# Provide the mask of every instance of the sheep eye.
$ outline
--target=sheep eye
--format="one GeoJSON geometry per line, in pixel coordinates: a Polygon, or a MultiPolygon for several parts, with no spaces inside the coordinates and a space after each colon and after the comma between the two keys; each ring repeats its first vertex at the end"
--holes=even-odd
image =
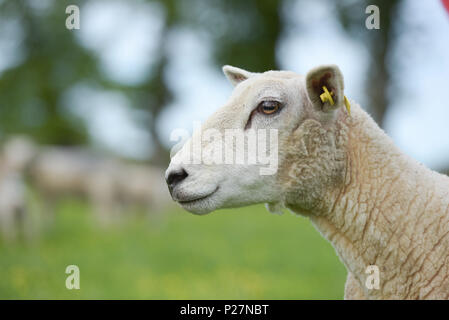
{"type": "Polygon", "coordinates": [[[281,107],[281,103],[277,101],[271,100],[267,100],[269,101],[263,101],[259,104],[258,109],[261,113],[268,115],[276,113],[281,107]]]}

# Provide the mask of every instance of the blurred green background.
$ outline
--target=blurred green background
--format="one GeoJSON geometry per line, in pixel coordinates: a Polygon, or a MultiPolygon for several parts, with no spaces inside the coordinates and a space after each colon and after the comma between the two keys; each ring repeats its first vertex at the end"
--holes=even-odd
{"type": "Polygon", "coordinates": [[[281,216],[271,215],[261,206],[219,212],[205,217],[195,216],[178,209],[168,213],[170,217],[161,224],[154,225],[152,221],[137,214],[113,228],[99,229],[91,222],[89,210],[85,203],[68,199],[58,206],[57,218],[52,228],[27,245],[0,246],[1,262],[0,298],[51,299],[268,299],[342,299],[346,271],[331,247],[314,229],[307,220],[288,214],[281,216]],[[65,286],[65,267],[75,263],[80,269],[80,290],[67,290],[65,286]]]}
{"type": "Polygon", "coordinates": [[[190,129],[193,121],[205,119],[225,101],[232,89],[221,73],[221,65],[228,64],[259,72],[271,69],[286,69],[304,74],[317,64],[338,63],[345,76],[346,94],[361,104],[404,151],[430,167],[444,173],[449,172],[449,109],[444,94],[449,73],[449,18],[442,1],[394,0],[363,1],[249,0],[77,0],[0,0],[0,231],[0,299],[65,299],[93,298],[104,299],[342,299],[346,272],[334,251],[306,219],[289,214],[279,216],[268,214],[262,205],[223,211],[200,217],[183,211],[167,201],[168,192],[163,182],[163,170],[168,166],[170,149],[176,141],[170,140],[170,134],[177,128],[190,129]],[[67,290],[65,268],[73,264],[81,268],[81,290],[67,290]],[[380,9],[380,30],[370,30],[365,27],[366,9],[372,3],[380,9]],[[80,8],[80,29],[68,30],[66,7],[73,4],[80,8]],[[120,183],[126,176],[131,185],[141,185],[138,172],[148,173],[148,189],[138,191],[120,183]],[[142,197],[142,192],[151,199],[151,206],[142,197]]]}

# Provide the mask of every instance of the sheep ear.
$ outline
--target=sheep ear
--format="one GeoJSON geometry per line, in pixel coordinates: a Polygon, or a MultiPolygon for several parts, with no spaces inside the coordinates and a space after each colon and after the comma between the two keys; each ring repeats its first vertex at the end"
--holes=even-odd
{"type": "Polygon", "coordinates": [[[339,108],[344,105],[344,83],[343,76],[337,65],[325,65],[313,69],[309,71],[306,77],[306,87],[308,96],[313,106],[318,110],[329,112],[339,108]],[[325,93],[327,89],[329,94],[325,93]]]}
{"type": "Polygon", "coordinates": [[[235,67],[227,65],[224,65],[222,69],[225,75],[231,83],[235,86],[237,85],[241,82],[251,77],[252,73],[248,71],[235,67]]]}

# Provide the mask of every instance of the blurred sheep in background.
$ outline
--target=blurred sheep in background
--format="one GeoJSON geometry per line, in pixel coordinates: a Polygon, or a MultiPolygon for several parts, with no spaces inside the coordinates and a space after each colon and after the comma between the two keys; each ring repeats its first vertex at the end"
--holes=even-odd
{"type": "Polygon", "coordinates": [[[24,178],[24,170],[34,153],[34,146],[30,143],[28,139],[21,137],[16,137],[7,141],[3,147],[0,157],[0,228],[2,237],[7,241],[15,240],[22,232],[25,237],[29,237],[31,232],[28,224],[29,220],[26,196],[26,188],[24,178]]]}
{"type": "Polygon", "coordinates": [[[96,220],[102,225],[106,225],[112,222],[117,222],[126,217],[131,210],[144,210],[149,218],[153,221],[160,220],[160,215],[167,207],[172,205],[168,191],[165,184],[163,170],[146,164],[131,163],[120,159],[94,152],[86,148],[53,146],[38,147],[28,139],[21,137],[12,137],[4,143],[0,159],[0,229],[5,238],[12,239],[24,227],[27,214],[28,203],[26,188],[27,184],[34,189],[44,204],[43,208],[40,213],[40,218],[45,226],[54,218],[55,207],[60,200],[69,197],[76,197],[88,201],[92,207],[96,220]]]}
{"type": "Polygon", "coordinates": [[[45,147],[38,155],[31,165],[31,181],[47,201],[54,202],[65,195],[75,195],[89,200],[100,220],[108,219],[114,216],[119,212],[135,207],[145,208],[149,215],[161,210],[171,203],[164,179],[164,170],[146,165],[128,163],[120,160],[99,155],[82,148],[68,147],[45,147]]]}

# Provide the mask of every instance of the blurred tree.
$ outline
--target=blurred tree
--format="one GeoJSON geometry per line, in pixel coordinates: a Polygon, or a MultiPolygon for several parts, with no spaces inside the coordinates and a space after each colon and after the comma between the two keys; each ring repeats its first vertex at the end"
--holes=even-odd
{"type": "MultiPolygon", "coordinates": [[[[128,86],[116,83],[105,77],[98,69],[98,59],[96,55],[77,41],[74,32],[64,28],[66,16],[65,9],[70,1],[52,1],[43,9],[28,0],[7,0],[0,3],[0,20],[15,21],[20,26],[23,39],[21,46],[23,58],[18,64],[2,73],[0,77],[0,134],[22,133],[30,135],[39,143],[66,145],[85,144],[89,139],[83,121],[68,111],[64,103],[63,95],[74,85],[82,81],[99,84],[101,88],[117,90],[129,96],[139,108],[151,114],[149,121],[145,126],[153,136],[154,148],[153,162],[161,164],[168,162],[168,154],[161,143],[157,134],[155,123],[160,113],[172,100],[172,94],[164,75],[169,61],[165,40],[172,29],[180,25],[193,25],[209,35],[214,49],[213,55],[218,65],[233,64],[257,71],[277,68],[275,48],[282,29],[279,8],[281,2],[265,0],[256,1],[220,0],[197,0],[189,3],[188,8],[185,1],[177,0],[149,0],[149,2],[157,2],[164,8],[165,18],[152,72],[143,84],[128,86]],[[217,21],[222,21],[218,28],[217,21]],[[202,15],[205,10],[208,14],[202,15]]],[[[85,1],[76,2],[81,8],[85,1]]]]}
{"type": "Polygon", "coordinates": [[[22,28],[23,40],[21,45],[23,61],[16,66],[5,71],[0,78],[0,132],[4,134],[19,133],[28,134],[40,143],[52,143],[69,145],[87,142],[87,137],[85,127],[81,121],[70,116],[61,105],[62,95],[66,89],[82,78],[98,78],[95,67],[96,59],[76,43],[73,38],[73,34],[66,29],[60,27],[65,25],[65,6],[64,1],[56,1],[46,12],[37,10],[31,6],[29,1],[17,0],[19,1],[7,1],[0,3],[0,21],[14,21],[22,28]]]}
{"type": "MultiPolygon", "coordinates": [[[[98,84],[100,88],[118,90],[136,100],[138,105],[153,115],[145,127],[151,132],[154,139],[155,162],[167,162],[168,154],[159,141],[154,124],[158,114],[170,101],[171,95],[163,79],[166,58],[162,42],[156,61],[155,71],[145,83],[135,86],[129,86],[118,84],[105,77],[98,69],[99,60],[95,54],[81,45],[75,38],[75,31],[70,31],[65,28],[65,9],[72,1],[52,1],[45,9],[33,7],[31,1],[21,0],[0,2],[0,21],[14,21],[21,29],[18,33],[23,35],[21,46],[23,60],[16,65],[2,73],[0,77],[0,134],[4,135],[20,133],[30,135],[37,143],[65,145],[87,144],[89,138],[84,122],[66,109],[63,97],[67,90],[81,81],[98,84]]],[[[164,5],[170,10],[169,1],[164,1],[164,5]]],[[[166,30],[172,21],[167,18],[166,30]]],[[[77,1],[77,5],[82,6],[85,1],[77,1]]]]}
{"type": "Polygon", "coordinates": [[[242,67],[252,71],[258,72],[273,69],[278,69],[278,64],[276,60],[276,49],[282,30],[281,18],[280,16],[282,1],[262,0],[251,0],[247,1],[231,0],[225,1],[212,1],[214,10],[228,23],[223,23],[221,30],[210,28],[214,41],[214,53],[215,59],[218,65],[228,64],[242,67]]]}
{"type": "Polygon", "coordinates": [[[227,64],[238,66],[255,72],[278,68],[276,57],[276,45],[280,38],[283,27],[281,16],[282,1],[264,0],[197,0],[189,1],[189,6],[184,5],[186,1],[178,0],[179,16],[182,21],[207,34],[212,42],[213,57],[218,67],[227,64]]]}
{"type": "Polygon", "coordinates": [[[365,43],[370,52],[370,58],[366,81],[366,91],[368,98],[368,108],[372,116],[381,127],[383,126],[386,112],[390,105],[387,89],[392,85],[392,78],[387,64],[387,60],[392,51],[395,41],[394,29],[397,18],[400,0],[384,0],[368,1],[361,1],[338,2],[337,8],[341,23],[346,31],[352,36],[365,43]],[[365,8],[370,5],[375,5],[379,7],[380,11],[380,29],[374,29],[368,30],[365,26],[365,20],[370,14],[360,14],[365,12],[365,8]]]}

